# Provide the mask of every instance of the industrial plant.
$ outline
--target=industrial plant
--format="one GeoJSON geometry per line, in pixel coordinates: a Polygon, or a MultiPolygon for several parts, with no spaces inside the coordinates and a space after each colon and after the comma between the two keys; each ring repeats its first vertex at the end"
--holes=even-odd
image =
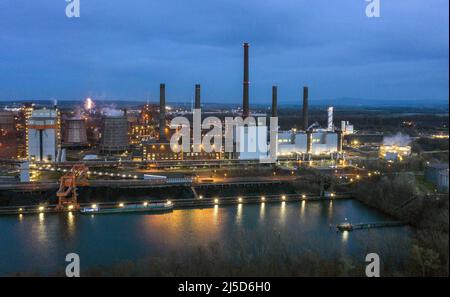
{"type": "MultiPolygon", "coordinates": [[[[332,106],[315,108],[314,121],[311,120],[310,107],[314,103],[310,98],[310,89],[307,85],[299,88],[301,95],[298,100],[301,111],[288,112],[295,122],[290,129],[280,129],[280,124],[275,134],[266,126],[249,127],[249,126],[236,127],[232,133],[236,136],[233,145],[234,149],[232,153],[226,152],[224,138],[221,146],[215,147],[212,152],[206,152],[203,148],[198,152],[184,151],[174,152],[170,146],[170,140],[174,130],[169,127],[170,120],[179,115],[193,115],[194,110],[209,111],[201,101],[201,84],[194,84],[194,102],[192,107],[179,107],[172,109],[166,104],[166,84],[159,84],[159,104],[149,102],[139,106],[117,106],[99,103],[89,97],[77,106],[68,109],[55,103],[51,106],[39,106],[33,103],[26,103],[16,108],[6,108],[0,114],[0,121],[2,136],[2,158],[28,164],[24,168],[42,168],[42,164],[69,166],[80,164],[88,166],[107,166],[127,162],[139,168],[153,168],[161,166],[159,162],[170,162],[165,165],[171,168],[180,168],[187,165],[196,167],[203,161],[210,166],[225,168],[231,164],[235,166],[241,162],[245,166],[261,167],[268,166],[257,161],[269,155],[258,148],[252,152],[248,148],[251,142],[275,143],[276,158],[270,162],[275,166],[282,166],[294,161],[305,166],[316,166],[316,162],[330,162],[331,166],[355,161],[355,153],[364,154],[361,150],[368,133],[359,133],[350,122],[340,117],[340,124],[335,126],[335,113],[340,111],[332,106]],[[254,128],[259,139],[252,139],[249,131],[254,128]]],[[[244,119],[254,115],[283,119],[278,105],[283,102],[278,99],[278,86],[272,86],[272,103],[268,112],[259,109],[252,112],[250,104],[250,96],[249,43],[243,43],[243,82],[242,107],[232,110],[231,115],[244,119]]],[[[379,143],[372,143],[380,160],[395,161],[402,161],[411,156],[411,147],[406,145],[379,143]]],[[[223,123],[225,116],[230,115],[230,110],[215,111],[223,123]]],[[[222,135],[227,134],[224,128],[222,135]]]]}
{"type": "MultiPolygon", "coordinates": [[[[279,213],[284,216],[287,203],[298,206],[302,224],[306,203],[326,203],[330,215],[336,202],[356,199],[380,208],[388,214],[414,207],[439,203],[448,192],[448,147],[441,143],[448,140],[448,120],[435,129],[418,122],[423,118],[406,114],[401,121],[385,115],[384,111],[374,116],[372,110],[356,109],[320,104],[315,99],[313,88],[299,82],[295,105],[289,105],[279,97],[280,84],[271,86],[271,105],[251,104],[250,81],[250,44],[243,43],[243,73],[242,100],[239,105],[202,103],[201,84],[192,84],[192,105],[167,101],[166,92],[172,86],[159,83],[159,102],[117,102],[96,100],[94,96],[74,102],[24,102],[5,105],[0,113],[0,215],[15,215],[22,221],[25,216],[39,215],[40,221],[48,214],[68,215],[70,225],[75,214],[95,218],[99,214],[119,215],[124,213],[157,214],[169,215],[176,210],[213,208],[211,227],[217,225],[219,208],[237,205],[235,222],[240,224],[243,204],[260,205],[258,221],[264,221],[266,205],[280,205],[279,213]],[[173,120],[181,116],[189,123],[197,121],[201,128],[197,131],[189,125],[189,150],[181,142],[172,143],[172,137],[185,127],[172,125],[173,120]],[[417,185],[420,193],[398,202],[384,205],[386,196],[411,184],[417,185]],[[214,117],[220,122],[220,129],[213,133],[202,125],[202,120],[214,117]],[[220,145],[213,142],[211,151],[198,141],[206,136],[220,138],[220,145]],[[227,118],[242,123],[227,130],[227,118]],[[380,193],[384,196],[370,200],[366,198],[380,193]],[[267,120],[261,126],[259,119],[267,120]],[[173,146],[183,148],[175,151],[173,146]]],[[[350,223],[345,216],[338,220],[327,217],[325,230],[334,230],[346,240],[351,230],[392,227],[405,228],[406,220],[350,223]]],[[[152,222],[160,227],[164,223],[152,222]]],[[[197,219],[203,222],[203,215],[197,219]]]]}
{"type": "MultiPolygon", "coordinates": [[[[428,292],[449,275],[449,63],[448,14],[450,1],[402,1],[370,0],[348,1],[180,1],[0,0],[0,280],[24,276],[24,286],[12,285],[11,292],[23,291],[29,277],[92,277],[99,278],[134,277],[143,279],[142,290],[186,296],[281,296],[285,292],[306,293],[302,280],[314,291],[349,292],[359,280],[374,283],[366,288],[387,291],[372,278],[412,278],[411,284],[398,283],[404,295],[418,287],[428,292]],[[433,286],[422,284],[424,276],[432,278],[433,286]],[[343,277],[351,278],[351,286],[343,277]]],[[[79,286],[74,279],[65,289],[79,295],[105,290],[104,286],[79,286]]],[[[112,284],[115,291],[135,292],[140,287],[112,284]]],[[[44,290],[40,279],[33,293],[44,290]]]]}

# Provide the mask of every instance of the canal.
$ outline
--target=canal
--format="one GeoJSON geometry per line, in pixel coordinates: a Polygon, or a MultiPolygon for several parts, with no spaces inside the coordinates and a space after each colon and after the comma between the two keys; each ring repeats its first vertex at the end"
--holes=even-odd
{"type": "Polygon", "coordinates": [[[337,200],[335,201],[307,201],[234,205],[212,208],[175,210],[171,213],[161,214],[142,214],[82,215],[74,213],[6,216],[0,217],[0,275],[8,275],[14,273],[34,273],[45,274],[64,271],[66,253],[77,253],[80,257],[82,270],[129,261],[138,261],[143,258],[162,255],[173,252],[179,252],[200,246],[206,246],[212,242],[219,242],[222,246],[232,249],[240,239],[256,248],[267,240],[274,244],[278,241],[283,242],[294,252],[305,251],[315,251],[324,256],[340,254],[353,257],[358,264],[364,265],[364,255],[370,252],[374,252],[398,259],[404,247],[411,244],[411,230],[407,227],[397,227],[337,233],[334,227],[337,223],[347,220],[353,223],[392,220],[382,214],[369,208],[355,200],[337,200]]]}

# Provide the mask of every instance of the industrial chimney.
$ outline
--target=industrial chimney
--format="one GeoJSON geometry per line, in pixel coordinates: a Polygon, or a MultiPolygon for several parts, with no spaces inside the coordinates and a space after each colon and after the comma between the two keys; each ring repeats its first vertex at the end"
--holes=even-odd
{"type": "Polygon", "coordinates": [[[303,130],[305,131],[307,130],[309,126],[308,125],[308,88],[309,87],[305,86],[303,88],[303,130]]]}
{"type": "Polygon", "coordinates": [[[277,86],[272,86],[272,117],[277,117],[277,86]]]}
{"type": "Polygon", "coordinates": [[[159,140],[161,141],[165,140],[165,111],[166,107],[165,100],[165,84],[161,83],[163,84],[160,84],[160,114],[159,133],[159,140]]]}
{"type": "Polygon", "coordinates": [[[245,118],[249,116],[249,55],[248,51],[249,45],[248,43],[244,43],[244,70],[243,91],[243,118],[245,118]]]}
{"type": "Polygon", "coordinates": [[[196,84],[195,87],[195,103],[194,107],[195,109],[199,109],[201,108],[200,97],[200,84],[196,84]]]}
{"type": "Polygon", "coordinates": [[[332,131],[334,130],[333,117],[333,107],[329,107],[328,110],[328,122],[327,129],[328,131],[332,131]]]}

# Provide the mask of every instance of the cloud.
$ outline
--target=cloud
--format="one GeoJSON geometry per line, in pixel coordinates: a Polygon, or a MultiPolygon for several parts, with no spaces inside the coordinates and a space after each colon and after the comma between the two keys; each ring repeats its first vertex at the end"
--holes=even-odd
{"type": "Polygon", "coordinates": [[[164,81],[168,87],[168,100],[190,102],[194,83],[202,83],[205,101],[239,101],[241,94],[242,66],[242,41],[249,41],[251,45],[251,102],[270,102],[270,85],[278,84],[285,100],[297,100],[301,85],[310,84],[313,98],[355,97],[377,99],[423,99],[427,96],[439,99],[448,98],[448,0],[436,0],[435,6],[419,0],[381,1],[381,19],[368,19],[364,13],[366,1],[248,0],[244,1],[232,0],[153,0],[113,1],[109,0],[81,1],[81,19],[67,19],[64,13],[65,1],[43,0],[32,2],[25,0],[4,0],[0,5],[0,91],[0,99],[43,98],[81,99],[91,94],[101,94],[110,99],[143,99],[149,94],[157,98],[158,84],[164,81]]]}

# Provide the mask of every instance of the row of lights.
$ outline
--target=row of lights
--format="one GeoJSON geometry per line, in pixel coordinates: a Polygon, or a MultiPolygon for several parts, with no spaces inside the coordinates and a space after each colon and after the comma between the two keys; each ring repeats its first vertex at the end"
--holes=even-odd
{"type": "MultiPolygon", "coordinates": [[[[220,199],[216,198],[212,201],[214,201],[214,204],[218,204],[220,199]]],[[[241,203],[244,201],[242,197],[238,197],[238,202],[241,203]]],[[[265,196],[261,196],[261,201],[264,202],[266,201],[266,197],[265,196]]],[[[282,195],[281,198],[284,201],[286,201],[286,195],[282,195]]],[[[306,199],[307,196],[304,194],[300,196],[303,198],[301,199],[306,199]]],[[[333,193],[331,193],[331,197],[335,197],[335,194],[333,193]]],[[[203,195],[202,197],[200,194],[199,199],[203,199],[203,195]]]]}
{"type": "MultiPolygon", "coordinates": [[[[44,212],[46,208],[43,206],[39,206],[37,209],[38,212],[40,213],[44,212]]],[[[74,206],[72,205],[68,205],[67,209],[70,211],[74,209],[74,206]]],[[[25,210],[21,207],[19,209],[18,207],[18,212],[21,213],[25,210]]]]}
{"type": "MultiPolygon", "coordinates": [[[[43,206],[39,206],[38,211],[42,213],[45,209],[45,207],[43,206]]],[[[214,204],[218,204],[220,199],[216,198],[213,200],[214,204]]],[[[95,209],[99,206],[95,203],[91,205],[91,208],[95,209]]],[[[261,196],[261,201],[263,202],[267,201],[265,196],[261,196]]],[[[238,197],[238,202],[240,203],[244,202],[242,197],[238,197]]],[[[117,206],[121,208],[125,206],[125,204],[121,202],[117,206]]],[[[167,200],[166,204],[171,205],[174,203],[170,200],[167,200]]],[[[69,210],[73,210],[74,206],[69,204],[68,209],[69,210]]],[[[286,195],[282,195],[281,198],[284,201],[286,201],[286,195]]],[[[147,207],[148,206],[148,202],[143,202],[143,206],[147,207]]],[[[307,197],[304,193],[301,196],[303,200],[307,197]]],[[[335,197],[335,193],[331,193],[330,195],[331,197],[335,197]]],[[[19,212],[23,212],[23,208],[19,208],[18,210],[19,212]]],[[[203,198],[202,194],[201,196],[200,194],[199,199],[203,199],[203,198]]]]}
{"type": "MultiPolygon", "coordinates": [[[[118,207],[122,208],[126,205],[125,204],[121,202],[121,203],[118,204],[118,207]]],[[[170,200],[167,200],[166,204],[171,205],[174,203],[170,200]]],[[[94,203],[94,204],[91,205],[91,208],[95,208],[94,209],[98,207],[98,205],[94,203]]],[[[147,202],[143,202],[143,206],[146,207],[147,207],[149,203],[147,202]]]]}
{"type": "MultiPolygon", "coordinates": [[[[128,175],[124,174],[108,172],[88,171],[87,174],[90,175],[90,174],[102,176],[109,176],[114,177],[114,176],[118,177],[127,178],[132,178],[137,179],[138,177],[137,175],[133,175],[129,174],[128,175]]],[[[42,166],[38,167],[39,170],[43,170],[58,171],[64,172],[64,173],[68,171],[68,169],[56,168],[51,167],[51,165],[44,165],[46,166],[42,166]]]]}

